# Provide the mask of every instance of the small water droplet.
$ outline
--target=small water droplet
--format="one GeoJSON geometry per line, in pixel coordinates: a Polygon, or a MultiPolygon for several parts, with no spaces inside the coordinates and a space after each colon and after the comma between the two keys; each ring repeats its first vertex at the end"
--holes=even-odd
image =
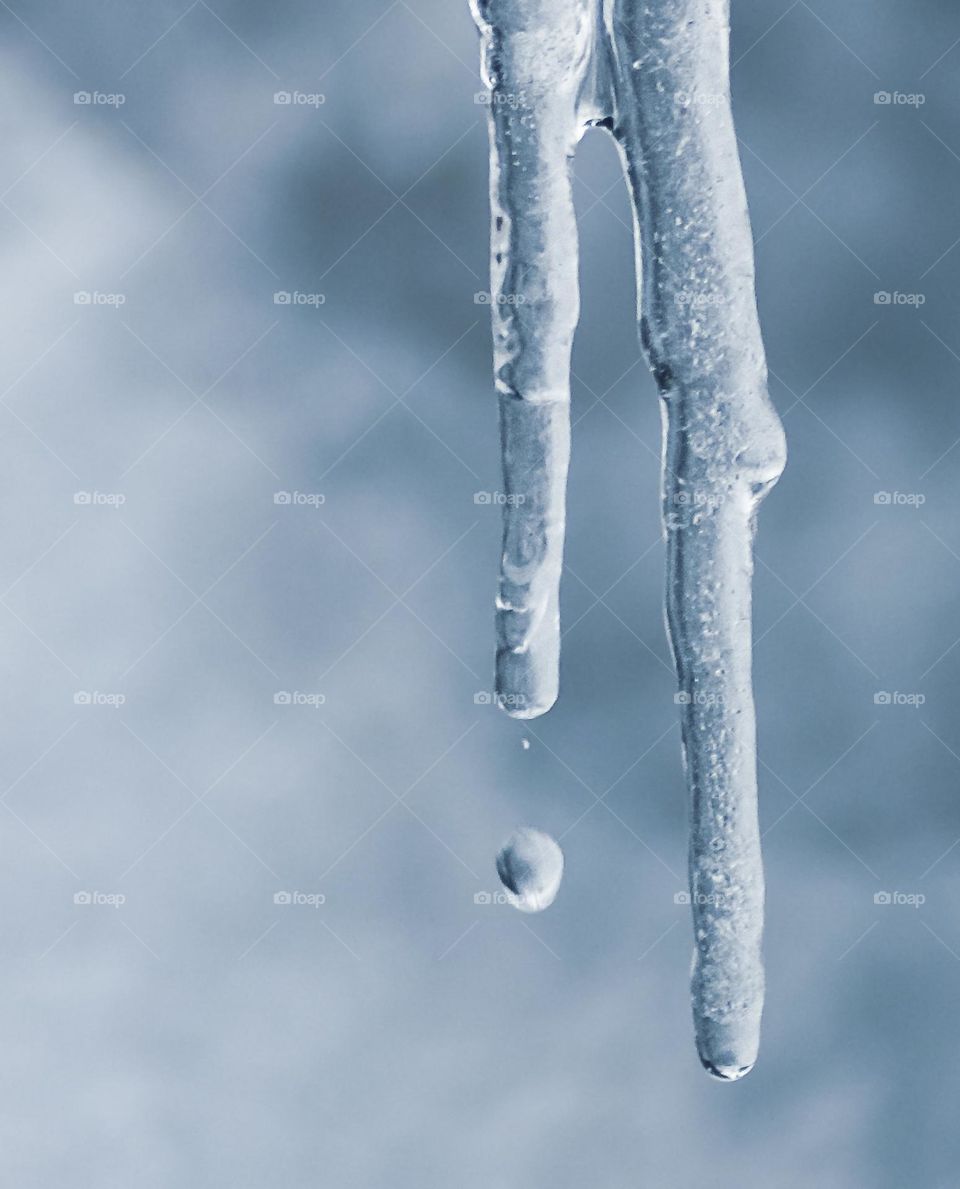
{"type": "Polygon", "coordinates": [[[498,874],[509,895],[510,902],[521,911],[529,913],[542,911],[551,905],[558,892],[564,869],[563,853],[557,842],[549,835],[530,827],[520,827],[509,838],[498,853],[496,863],[498,874]]]}

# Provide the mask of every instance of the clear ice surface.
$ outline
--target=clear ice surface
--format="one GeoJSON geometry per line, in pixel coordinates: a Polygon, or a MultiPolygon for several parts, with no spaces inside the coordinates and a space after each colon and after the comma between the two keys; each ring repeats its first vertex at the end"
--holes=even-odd
{"type": "Polygon", "coordinates": [[[731,1081],[750,1071],[757,1055],[764,986],[761,952],[764,889],[757,818],[755,724],[751,679],[752,544],[757,506],[784,469],[783,429],[767,397],[765,360],[755,302],[752,242],[729,99],[729,0],[473,0],[490,100],[494,371],[499,398],[505,491],[503,547],[497,609],[497,701],[512,716],[529,719],[549,710],[559,689],[559,600],[569,448],[569,373],[571,346],[579,312],[576,229],[569,162],[587,126],[607,127],[618,144],[634,207],[640,337],[659,389],[664,420],[663,519],[667,545],[666,617],[679,681],[684,755],[690,802],[689,870],[695,942],[691,987],[696,1038],[701,1061],[714,1076],[731,1081]]]}
{"type": "Polygon", "coordinates": [[[564,868],[563,852],[557,842],[548,834],[530,827],[520,827],[511,836],[500,850],[496,858],[497,871],[513,905],[523,912],[532,913],[542,911],[552,904],[559,890],[564,868]]]}

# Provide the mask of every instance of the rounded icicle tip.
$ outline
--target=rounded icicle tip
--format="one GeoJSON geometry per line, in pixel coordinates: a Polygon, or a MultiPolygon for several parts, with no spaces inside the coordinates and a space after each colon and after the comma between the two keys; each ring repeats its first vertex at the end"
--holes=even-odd
{"type": "Polygon", "coordinates": [[[760,1037],[760,1005],[754,1005],[751,1010],[724,1020],[699,1017],[695,1014],[695,1024],[698,1055],[703,1068],[714,1078],[723,1082],[733,1082],[742,1079],[753,1069],[758,1056],[760,1037]]]}
{"type": "Polygon", "coordinates": [[[496,702],[500,709],[513,718],[523,720],[539,717],[547,713],[556,702],[559,694],[559,674],[557,657],[552,651],[546,660],[538,657],[536,647],[524,651],[503,649],[498,653],[496,667],[496,702]]]}
{"type": "Polygon", "coordinates": [[[531,913],[542,911],[552,904],[559,890],[564,868],[564,857],[559,844],[548,834],[530,827],[520,827],[507,840],[497,855],[496,864],[498,873],[512,904],[521,911],[531,913]]]}

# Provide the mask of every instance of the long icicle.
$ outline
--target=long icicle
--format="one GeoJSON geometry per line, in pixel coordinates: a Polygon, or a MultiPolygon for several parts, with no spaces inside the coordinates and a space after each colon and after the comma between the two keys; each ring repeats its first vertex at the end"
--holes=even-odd
{"type": "Polygon", "coordinates": [[[765,358],[756,310],[753,247],[729,98],[729,0],[615,0],[611,25],[617,60],[618,141],[624,156],[642,243],[641,338],[660,389],[665,415],[663,502],[667,549],[667,619],[678,675],[691,820],[689,870],[695,941],[692,994],[698,1050],[705,1068],[729,1081],[747,1073],[757,1058],[764,987],[761,953],[764,889],[757,808],[755,716],[751,680],[752,545],[758,504],[779,477],[786,461],[783,430],[767,395],[765,358]]]}

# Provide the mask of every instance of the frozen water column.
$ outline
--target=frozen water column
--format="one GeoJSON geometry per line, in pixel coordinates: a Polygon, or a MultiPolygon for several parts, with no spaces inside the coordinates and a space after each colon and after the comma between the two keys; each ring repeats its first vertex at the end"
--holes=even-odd
{"type": "Polygon", "coordinates": [[[729,0],[611,0],[606,16],[617,63],[615,133],[625,161],[637,219],[641,339],[659,386],[665,425],[662,498],[667,547],[667,621],[678,674],[691,821],[689,868],[695,939],[692,996],[698,1050],[704,1066],[717,1077],[733,1080],[749,1071],[757,1056],[764,981],[761,957],[764,888],[757,811],[755,720],[751,683],[751,607],[752,545],[758,503],[782,473],[786,455],[782,427],[767,395],[765,361],[755,302],[752,240],[729,100],[729,0]]]}
{"type": "Polygon", "coordinates": [[[570,158],[585,125],[578,117],[593,60],[594,6],[591,0],[473,0],[472,9],[482,36],[482,63],[491,103],[491,275],[495,381],[499,397],[505,496],[502,553],[497,611],[497,692],[499,704],[515,717],[528,718],[545,713],[557,698],[559,658],[559,596],[565,516],[565,490],[569,457],[569,376],[571,345],[578,317],[577,232],[570,185],[570,158]]]}

